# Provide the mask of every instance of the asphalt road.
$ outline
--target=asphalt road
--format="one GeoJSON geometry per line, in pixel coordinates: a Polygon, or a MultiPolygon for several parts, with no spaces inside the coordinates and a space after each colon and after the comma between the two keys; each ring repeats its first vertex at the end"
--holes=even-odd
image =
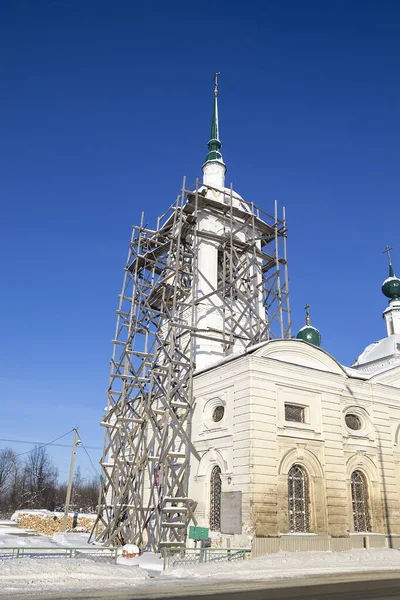
{"type": "Polygon", "coordinates": [[[226,582],[210,581],[203,583],[198,581],[192,584],[183,583],[178,581],[161,581],[153,580],[150,585],[132,588],[132,591],[104,590],[50,594],[32,595],[28,592],[22,596],[9,596],[8,600],[168,600],[182,600],[186,597],[190,600],[289,600],[400,600],[400,573],[386,572],[348,575],[343,576],[331,575],[317,576],[295,580],[285,580],[270,582],[263,581],[239,582],[226,582]]]}

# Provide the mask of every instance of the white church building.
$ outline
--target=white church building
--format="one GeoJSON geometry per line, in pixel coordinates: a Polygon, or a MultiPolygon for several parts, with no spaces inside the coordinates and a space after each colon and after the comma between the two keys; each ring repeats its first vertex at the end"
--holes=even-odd
{"type": "MultiPolygon", "coordinates": [[[[381,287],[390,304],[383,313],[388,335],[367,347],[351,367],[344,366],[322,348],[320,332],[311,325],[308,311],[305,325],[294,339],[278,339],[262,342],[247,348],[236,346],[231,356],[224,355],[218,342],[199,341],[196,348],[196,370],[194,378],[195,406],[192,421],[191,438],[200,458],[191,457],[189,495],[197,504],[195,513],[199,526],[209,527],[212,545],[246,546],[254,538],[287,538],[293,534],[316,535],[320,538],[349,538],[350,534],[369,533],[396,536],[400,530],[400,280],[396,278],[390,264],[390,275],[381,287]]],[[[213,186],[223,200],[229,192],[225,186],[225,165],[221,155],[216,111],[213,145],[203,167],[204,183],[213,186]]],[[[218,279],[216,250],[208,247],[198,260],[205,265],[207,286],[216,288],[218,279]]],[[[203,326],[215,327],[216,311],[204,309],[203,326]]],[[[215,220],[205,225],[212,231],[220,226],[215,220]]],[[[234,191],[232,196],[240,201],[240,197],[234,191]]]]}
{"type": "Polygon", "coordinates": [[[390,302],[383,314],[388,336],[366,348],[351,367],[344,366],[322,348],[320,332],[311,325],[307,306],[306,323],[294,339],[290,334],[290,313],[288,301],[285,220],[263,218],[266,214],[225,184],[226,168],[220,150],[216,78],[211,134],[201,182],[189,190],[185,189],[165,218],[153,231],[142,224],[134,229],[120,299],[106,414],[102,422],[105,432],[98,539],[111,543],[136,542],[142,549],[187,545],[187,528],[191,523],[209,529],[210,543],[215,546],[248,546],[258,540],[260,553],[285,549],[343,549],[363,544],[400,546],[400,280],[395,277],[389,256],[389,275],[381,289],[390,302]],[[277,313],[280,317],[280,331],[273,333],[269,325],[277,313]],[[283,258],[277,252],[283,242],[283,258]]]}

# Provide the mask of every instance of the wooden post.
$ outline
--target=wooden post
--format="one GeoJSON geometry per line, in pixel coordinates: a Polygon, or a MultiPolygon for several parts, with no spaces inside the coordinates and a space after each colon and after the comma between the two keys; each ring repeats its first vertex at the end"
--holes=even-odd
{"type": "Polygon", "coordinates": [[[75,458],[77,445],[81,443],[78,437],[78,429],[77,426],[74,430],[74,438],[73,442],[71,458],[69,476],[65,505],[65,509],[62,526],[62,532],[65,532],[67,527],[67,520],[68,514],[71,495],[74,467],[75,458]]]}

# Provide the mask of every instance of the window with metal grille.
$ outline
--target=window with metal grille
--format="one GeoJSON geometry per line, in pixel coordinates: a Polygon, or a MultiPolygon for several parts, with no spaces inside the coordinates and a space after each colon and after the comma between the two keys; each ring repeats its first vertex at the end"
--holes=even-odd
{"type": "Polygon", "coordinates": [[[221,503],[221,470],[219,466],[214,466],[211,473],[210,484],[210,531],[220,531],[221,503]]]}
{"type": "Polygon", "coordinates": [[[298,465],[294,465],[290,470],[288,476],[288,499],[289,521],[289,532],[309,532],[308,486],[308,480],[307,475],[304,469],[298,465]]]}
{"type": "Polygon", "coordinates": [[[292,404],[285,404],[285,420],[287,421],[305,423],[305,408],[301,406],[292,404]]]}
{"type": "Polygon", "coordinates": [[[346,414],[345,417],[345,422],[348,428],[354,430],[359,430],[362,428],[362,424],[361,420],[357,415],[353,414],[346,414]]]}
{"type": "Polygon", "coordinates": [[[355,470],[351,476],[351,487],[352,503],[354,526],[354,530],[357,532],[364,532],[371,531],[368,503],[368,496],[366,479],[362,472],[355,470]]]}

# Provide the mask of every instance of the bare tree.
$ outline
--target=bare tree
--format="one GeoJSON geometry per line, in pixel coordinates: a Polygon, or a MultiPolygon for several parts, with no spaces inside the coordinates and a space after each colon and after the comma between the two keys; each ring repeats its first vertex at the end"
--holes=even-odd
{"type": "Polygon", "coordinates": [[[25,462],[23,474],[24,502],[32,508],[47,508],[53,511],[56,501],[56,491],[58,472],[54,466],[47,452],[46,448],[37,446],[33,451],[28,454],[25,462]]]}
{"type": "Polygon", "coordinates": [[[79,490],[80,496],[81,512],[92,513],[97,512],[98,499],[99,495],[99,480],[96,476],[90,480],[83,483],[82,484],[79,490]]]}
{"type": "MultiPolygon", "coordinates": [[[[33,509],[63,510],[65,505],[66,491],[66,483],[58,484],[58,473],[45,447],[38,446],[28,453],[23,462],[11,448],[0,449],[0,514],[2,518],[10,517],[15,510],[28,508],[33,509]]],[[[73,492],[71,510],[78,512],[96,512],[97,508],[99,488],[99,482],[97,478],[89,479],[81,475],[81,470],[78,465],[73,480],[73,492]]]]}
{"type": "Polygon", "coordinates": [[[10,505],[12,504],[11,500],[14,495],[14,489],[19,477],[21,464],[17,454],[10,448],[7,448],[0,450],[0,514],[5,517],[13,507],[10,505]]]}
{"type": "MultiPolygon", "coordinates": [[[[99,490],[99,479],[96,477],[90,479],[82,475],[79,464],[73,478],[73,484],[71,501],[70,506],[70,511],[81,513],[95,513],[97,509],[99,490]]],[[[66,493],[66,484],[62,484],[58,486],[58,505],[58,510],[64,510],[66,493]]]]}
{"type": "Polygon", "coordinates": [[[0,497],[5,493],[9,486],[15,464],[16,458],[16,454],[13,450],[9,448],[4,449],[0,450],[0,497]]]}

